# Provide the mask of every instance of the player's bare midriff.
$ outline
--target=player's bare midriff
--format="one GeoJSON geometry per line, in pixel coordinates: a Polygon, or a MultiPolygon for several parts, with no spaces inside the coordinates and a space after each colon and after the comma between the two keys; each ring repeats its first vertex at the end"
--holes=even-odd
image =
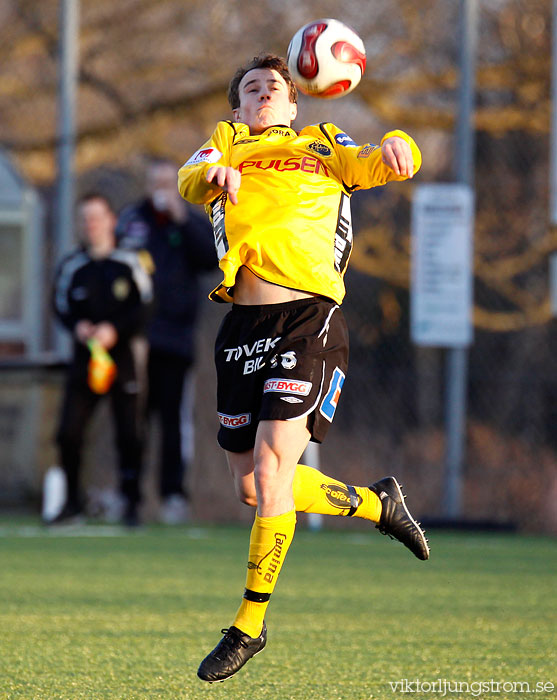
{"type": "Polygon", "coordinates": [[[299,299],[310,298],[317,295],[281,286],[266,281],[253,274],[247,267],[241,266],[237,274],[234,289],[234,303],[241,305],[262,305],[267,304],[282,303],[299,299]]]}

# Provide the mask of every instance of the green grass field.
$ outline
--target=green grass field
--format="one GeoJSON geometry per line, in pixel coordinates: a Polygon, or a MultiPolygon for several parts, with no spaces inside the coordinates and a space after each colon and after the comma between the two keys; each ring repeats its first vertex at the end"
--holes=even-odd
{"type": "MultiPolygon", "coordinates": [[[[94,525],[62,536],[43,532],[34,525],[3,521],[0,525],[0,700],[182,700],[233,698],[237,700],[354,700],[416,698],[527,697],[507,690],[480,693],[478,685],[470,685],[470,692],[436,692],[435,681],[480,683],[490,681],[556,684],[557,541],[541,537],[431,533],[432,560],[421,563],[400,545],[373,531],[312,533],[299,528],[267,615],[269,634],[267,649],[225,684],[206,685],[195,677],[198,663],[220,638],[220,629],[231,623],[243,589],[248,527],[150,528],[131,534],[94,525]],[[427,692],[414,692],[414,685],[396,691],[389,683],[421,680],[427,692]]],[[[536,697],[555,697],[555,692],[545,691],[536,697]]]]}

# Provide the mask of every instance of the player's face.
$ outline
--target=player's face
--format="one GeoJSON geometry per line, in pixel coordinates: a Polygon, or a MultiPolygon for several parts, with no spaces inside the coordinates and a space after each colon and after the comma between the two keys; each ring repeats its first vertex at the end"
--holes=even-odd
{"type": "Polygon", "coordinates": [[[115,216],[105,202],[101,199],[94,199],[84,202],[79,209],[79,221],[80,231],[85,245],[93,249],[106,250],[111,249],[114,245],[115,216]]]}
{"type": "Polygon", "coordinates": [[[244,75],[239,86],[240,107],[233,112],[235,120],[247,124],[252,134],[262,133],[267,128],[274,125],[290,125],[297,113],[297,105],[290,102],[288,85],[284,79],[275,69],[253,69],[244,75]]]}

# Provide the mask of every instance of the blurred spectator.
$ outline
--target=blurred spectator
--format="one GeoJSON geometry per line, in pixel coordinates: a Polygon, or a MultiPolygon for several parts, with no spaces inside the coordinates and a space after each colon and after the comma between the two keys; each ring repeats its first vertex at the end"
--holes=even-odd
{"type": "Polygon", "coordinates": [[[146,175],[146,195],[144,199],[126,208],[121,214],[117,228],[118,245],[122,248],[148,252],[152,260],[155,297],[155,310],[148,329],[149,352],[148,365],[148,410],[159,413],[162,431],[162,439],[159,470],[159,486],[161,505],[159,516],[161,521],[169,525],[186,521],[189,516],[189,498],[184,482],[187,469],[186,455],[191,452],[191,446],[183,444],[186,429],[181,418],[181,411],[195,355],[194,337],[201,294],[199,283],[199,275],[216,267],[217,261],[212,230],[205,216],[188,205],[181,197],[177,188],[177,166],[168,160],[153,160],[148,165],[146,175]]]}
{"type": "Polygon", "coordinates": [[[134,252],[115,249],[115,233],[116,217],[108,200],[102,194],[92,193],[83,197],[77,205],[81,246],[66,257],[58,267],[54,289],[54,310],[60,321],[73,335],[73,357],[69,368],[57,440],[59,446],[61,463],[67,478],[67,500],[61,511],[49,524],[66,522],[80,518],[84,506],[79,484],[82,448],[85,430],[102,394],[110,395],[114,415],[120,472],[120,489],[125,505],[123,516],[125,524],[132,526],[138,524],[138,506],[140,501],[141,429],[139,417],[137,369],[133,352],[133,338],[144,331],[152,301],[152,281],[134,252]],[[110,376],[111,370],[111,357],[115,364],[116,376],[110,376]]]}

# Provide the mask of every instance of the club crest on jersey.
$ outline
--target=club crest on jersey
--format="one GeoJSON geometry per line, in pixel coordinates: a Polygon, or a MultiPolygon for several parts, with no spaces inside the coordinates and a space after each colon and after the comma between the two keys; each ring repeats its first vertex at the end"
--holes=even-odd
{"type": "Polygon", "coordinates": [[[315,141],[307,145],[307,150],[311,151],[323,157],[331,157],[332,153],[331,149],[326,144],[319,141],[315,141]]]}
{"type": "Polygon", "coordinates": [[[184,165],[183,167],[190,165],[195,165],[204,162],[211,163],[215,163],[222,157],[222,153],[217,149],[213,147],[207,147],[207,148],[197,150],[184,165]]]}
{"type": "Polygon", "coordinates": [[[347,133],[339,133],[335,135],[335,140],[339,145],[347,147],[356,147],[358,146],[347,133]]]}
{"type": "Polygon", "coordinates": [[[343,384],[345,379],[345,375],[340,368],[336,367],[332,376],[327,393],[320,406],[319,411],[329,422],[332,422],[337,407],[343,384]]]}

